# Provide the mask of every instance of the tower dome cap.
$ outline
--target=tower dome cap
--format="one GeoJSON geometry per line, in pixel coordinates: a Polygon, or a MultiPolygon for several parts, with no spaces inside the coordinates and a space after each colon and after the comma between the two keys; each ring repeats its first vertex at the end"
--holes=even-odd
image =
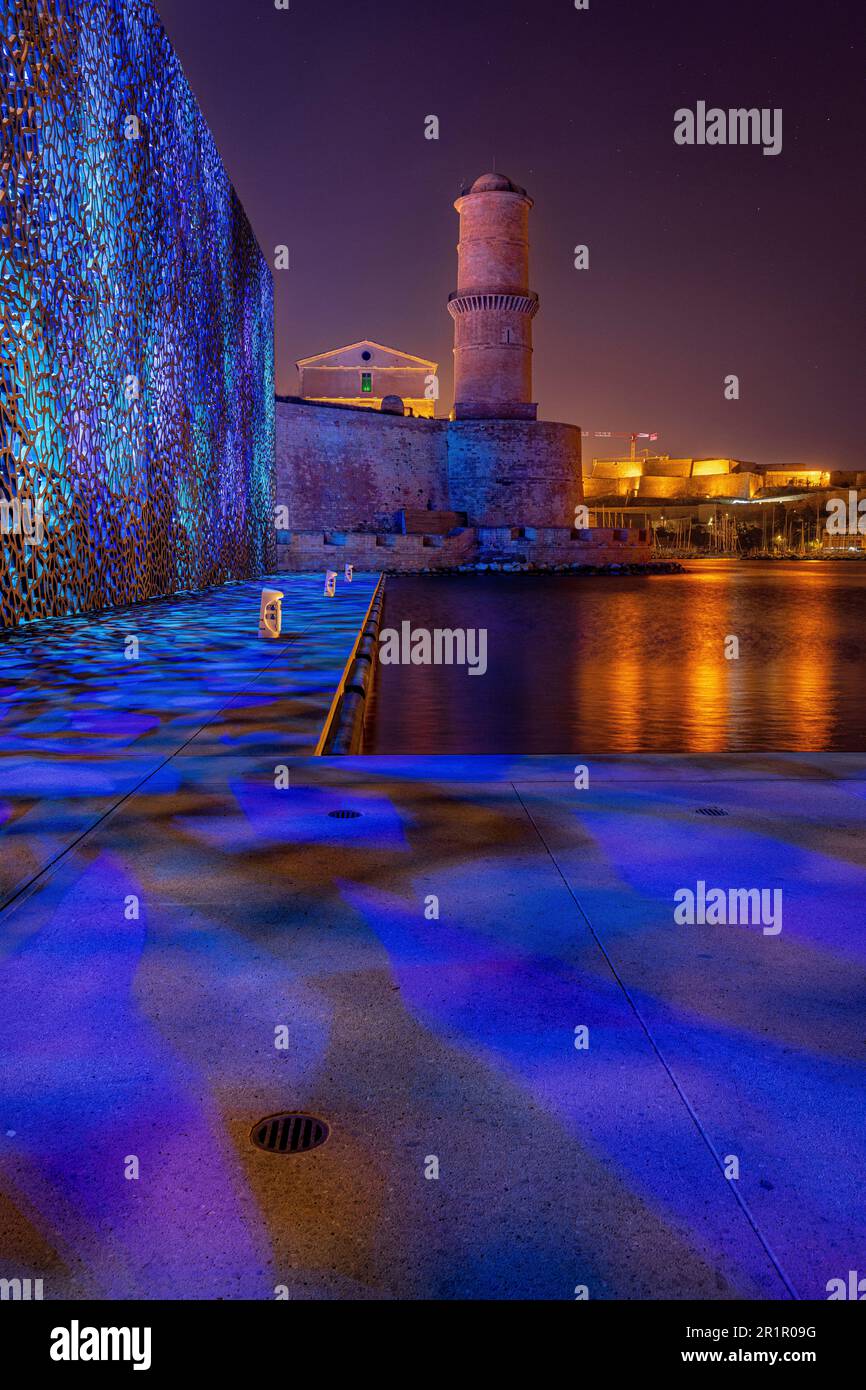
{"type": "Polygon", "coordinates": [[[505,175],[493,172],[489,172],[478,177],[467,191],[469,194],[500,191],[519,194],[526,197],[526,190],[514,182],[505,175]]]}

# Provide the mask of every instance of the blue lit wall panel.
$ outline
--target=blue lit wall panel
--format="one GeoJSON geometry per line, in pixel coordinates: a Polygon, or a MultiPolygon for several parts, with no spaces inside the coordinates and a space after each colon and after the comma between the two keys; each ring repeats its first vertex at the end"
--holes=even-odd
{"type": "Polygon", "coordinates": [[[0,0],[0,625],[121,604],[261,573],[272,567],[274,423],[272,276],[150,0],[0,0]]]}

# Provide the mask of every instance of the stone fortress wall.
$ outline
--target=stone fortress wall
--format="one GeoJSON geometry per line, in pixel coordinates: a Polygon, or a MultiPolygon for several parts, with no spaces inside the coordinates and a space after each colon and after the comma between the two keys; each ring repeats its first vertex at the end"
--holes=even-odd
{"type": "Polygon", "coordinates": [[[366,360],[426,362],[367,341],[302,363],[303,397],[278,397],[276,477],[279,567],[292,570],[345,561],[372,568],[426,569],[465,564],[546,565],[612,563],[627,546],[630,558],[650,558],[645,532],[592,535],[584,527],[580,428],[576,425],[538,420],[532,397],[532,326],[539,300],[529,287],[529,214],[533,200],[502,174],[482,175],[454,204],[460,216],[458,287],[447,304],[454,323],[455,401],[450,418],[427,419],[387,397],[378,411],[333,402],[334,389],[355,392],[356,374],[366,360]],[[344,382],[332,365],[345,360],[349,368],[344,382]],[[307,388],[313,380],[319,400],[310,401],[307,388]],[[310,375],[329,363],[321,379],[310,375]]]}

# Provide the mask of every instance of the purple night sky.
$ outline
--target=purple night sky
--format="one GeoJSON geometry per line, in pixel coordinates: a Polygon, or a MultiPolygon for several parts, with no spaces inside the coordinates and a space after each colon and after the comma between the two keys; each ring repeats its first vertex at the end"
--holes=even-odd
{"type": "MultiPolygon", "coordinates": [[[[572,0],[293,0],[287,13],[268,0],[155,0],[266,255],[280,242],[290,247],[292,269],[276,275],[277,390],[297,392],[296,359],[367,337],[440,362],[443,414],[450,408],[452,327],[445,301],[456,283],[457,216],[451,205],[461,185],[494,165],[533,195],[531,283],[542,301],[535,327],[535,393],[541,416],[601,430],[658,430],[661,453],[862,468],[864,324],[864,11],[860,5],[747,0],[712,5],[691,0],[590,0],[589,11],[576,11],[572,0]],[[674,142],[674,110],[702,101],[717,107],[782,107],[784,144],[778,157],[764,156],[760,147],[679,147],[674,142]],[[740,401],[725,401],[722,380],[731,372],[740,377],[740,401]],[[439,142],[424,139],[424,118],[434,113],[441,123],[439,142]],[[577,243],[590,247],[590,271],[572,268],[577,243]]],[[[586,458],[628,451],[587,439],[586,458]]]]}

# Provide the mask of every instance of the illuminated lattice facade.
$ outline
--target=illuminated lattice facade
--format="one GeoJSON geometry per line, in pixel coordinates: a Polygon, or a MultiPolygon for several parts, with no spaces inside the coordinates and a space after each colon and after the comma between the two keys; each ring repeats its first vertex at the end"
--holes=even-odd
{"type": "Polygon", "coordinates": [[[272,566],[274,425],[272,277],[150,0],[0,0],[0,627],[37,617],[96,609],[261,573],[272,566]]]}

